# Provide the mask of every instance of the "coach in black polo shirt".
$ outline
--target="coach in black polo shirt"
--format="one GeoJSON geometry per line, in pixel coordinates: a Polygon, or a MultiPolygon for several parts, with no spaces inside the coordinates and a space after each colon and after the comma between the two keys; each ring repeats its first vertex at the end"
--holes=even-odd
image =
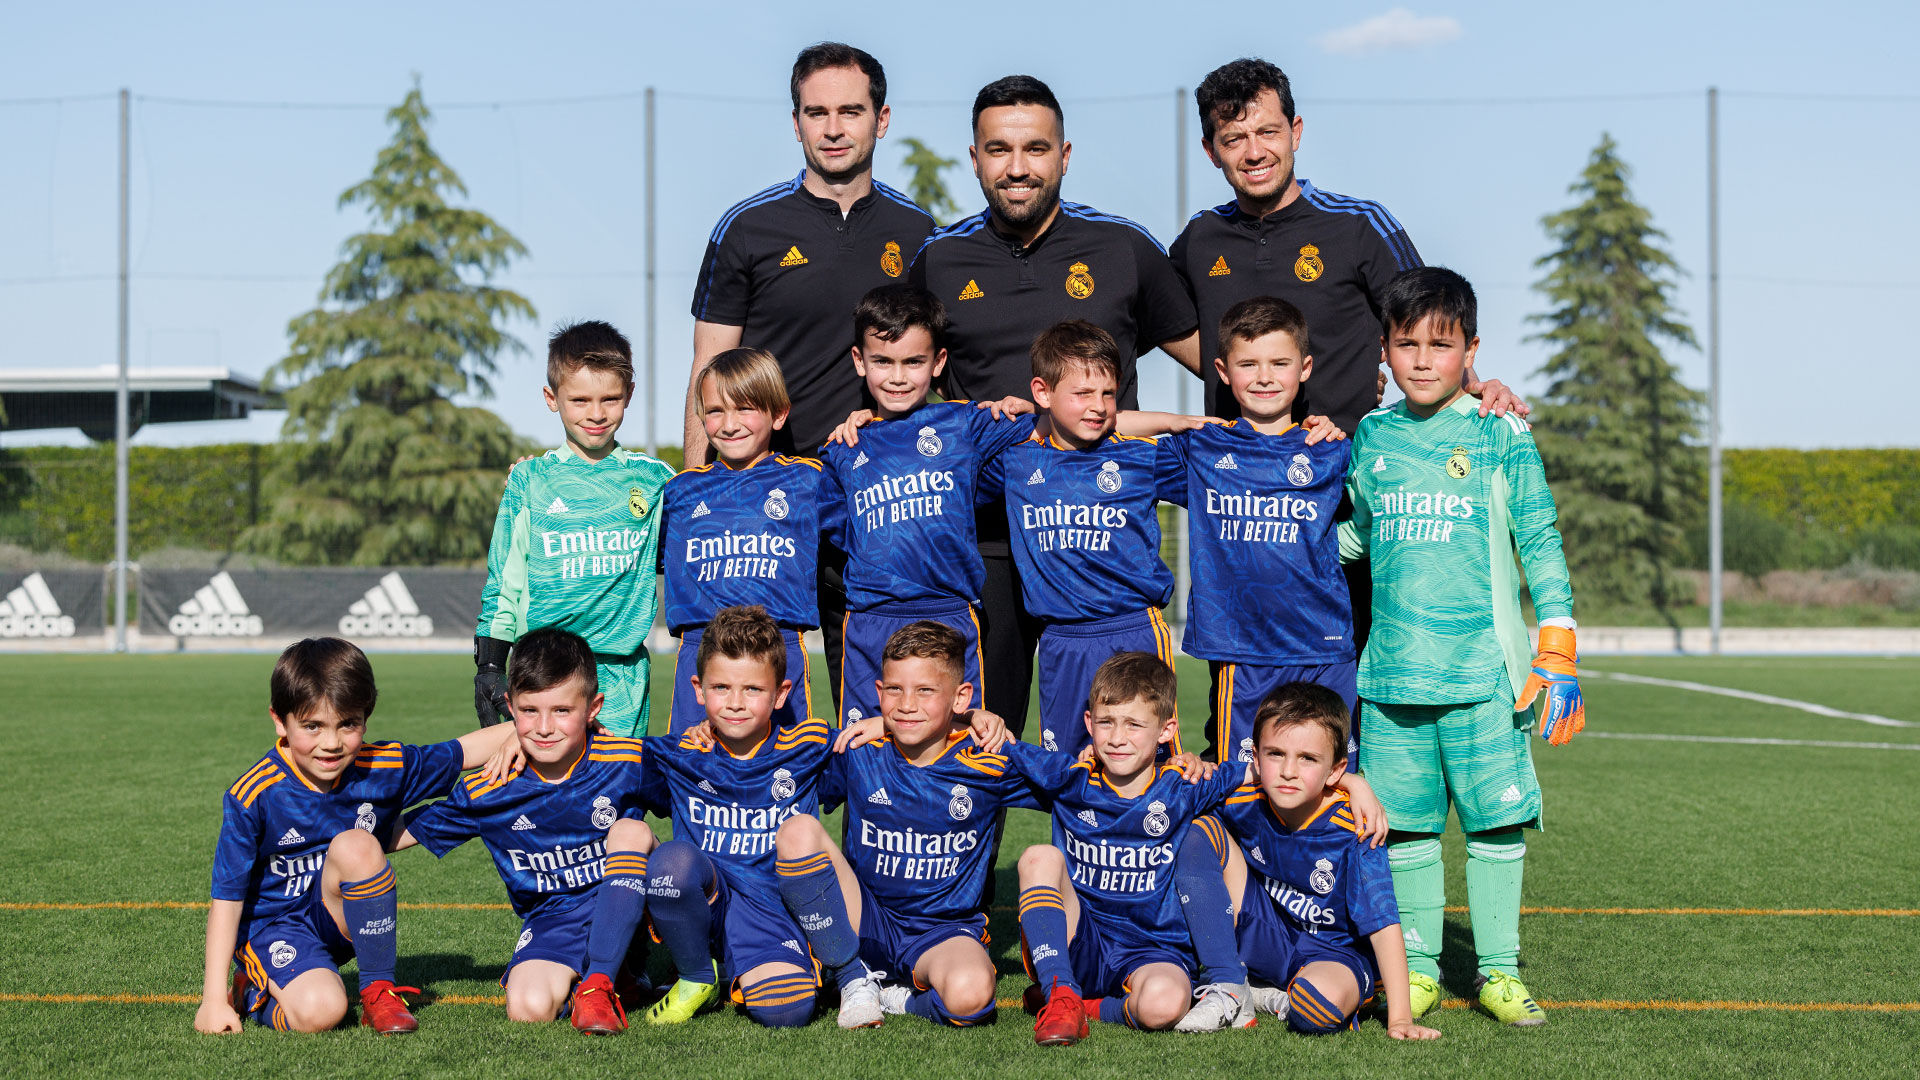
{"type": "MultiPolygon", "coordinates": [[[[949,316],[947,390],[950,397],[980,400],[1031,396],[1029,346],[1039,333],[1063,319],[1086,319],[1110,332],[1126,360],[1117,399],[1124,410],[1139,407],[1135,357],[1158,345],[1192,372],[1200,370],[1194,306],[1158,244],[1144,228],[1130,221],[1058,198],[1070,155],[1060,104],[1045,83],[1028,76],[1008,76],[981,89],[973,105],[974,142],[968,153],[988,205],[984,212],[933,233],[915,259],[909,277],[943,301],[949,316]]],[[[1038,626],[1023,613],[1009,553],[1004,512],[992,506],[979,515],[981,550],[987,573],[982,599],[984,703],[1017,733],[1024,728],[1038,626]]]]}
{"type": "Polygon", "coordinates": [[[814,455],[832,429],[863,404],[863,389],[850,358],[852,313],[859,299],[874,287],[899,280],[935,223],[910,198],[872,179],[873,153],[889,122],[884,71],[876,59],[859,48],[824,42],[799,53],[790,80],[795,134],[806,163],[800,174],[737,203],[721,218],[710,238],[691,306],[696,325],[685,434],[686,461],[690,466],[706,461],[707,444],[694,391],[704,368],[718,352],[741,345],[766,349],[779,360],[794,407],[784,431],[776,433],[775,450],[814,455]]]}

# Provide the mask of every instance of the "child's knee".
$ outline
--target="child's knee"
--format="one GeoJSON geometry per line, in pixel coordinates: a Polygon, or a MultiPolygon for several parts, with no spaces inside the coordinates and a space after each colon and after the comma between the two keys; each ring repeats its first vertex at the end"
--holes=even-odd
{"type": "Polygon", "coordinates": [[[783,822],[776,835],[776,854],[779,859],[792,859],[812,855],[825,850],[830,840],[824,828],[817,819],[809,815],[796,815],[783,822]]]}
{"type": "Polygon", "coordinates": [[[775,1028],[795,1028],[805,1026],[812,1019],[816,998],[815,988],[810,985],[811,976],[776,976],[742,988],[741,996],[749,1017],[764,1027],[775,1028]]]}
{"type": "Polygon", "coordinates": [[[1188,980],[1168,977],[1151,977],[1130,994],[1128,1003],[1135,1025],[1144,1030],[1163,1030],[1171,1027],[1183,1017],[1191,1001],[1192,991],[1188,980]]]}
{"type": "Polygon", "coordinates": [[[669,840],[659,845],[648,859],[648,901],[698,900],[704,902],[706,888],[710,881],[711,864],[693,843],[682,840],[669,840]]]}
{"type": "Polygon", "coordinates": [[[1022,852],[1017,864],[1020,884],[1047,883],[1057,879],[1064,874],[1065,862],[1062,852],[1053,845],[1032,845],[1022,852]]]}
{"type": "Polygon", "coordinates": [[[960,1017],[973,1014],[994,1005],[997,986],[996,971],[989,965],[977,967],[973,965],[958,968],[947,974],[939,990],[940,996],[948,1011],[960,1017]]]}
{"type": "Polygon", "coordinates": [[[1182,832],[1176,854],[1176,874],[1209,872],[1217,874],[1227,866],[1226,836],[1218,822],[1209,818],[1201,818],[1193,822],[1182,832]]]}
{"type": "Polygon", "coordinates": [[[605,849],[610,852],[652,852],[657,845],[657,839],[651,828],[642,819],[624,818],[615,822],[608,832],[605,842],[605,849]]]}
{"type": "Polygon", "coordinates": [[[1342,1030],[1347,1026],[1352,1015],[1338,1005],[1333,998],[1311,980],[1304,978],[1295,978],[1289,988],[1288,1024],[1294,1031],[1310,1034],[1325,1034],[1342,1030]]]}
{"type": "Polygon", "coordinates": [[[516,984],[510,980],[506,995],[506,1009],[509,1020],[517,1022],[544,1023],[556,1018],[564,1001],[564,995],[557,995],[551,987],[539,981],[530,980],[525,984],[516,984]]]}
{"type": "Polygon", "coordinates": [[[387,865],[386,856],[378,840],[369,833],[356,828],[337,833],[329,844],[325,861],[345,881],[360,881],[380,875],[387,865]]]}
{"type": "Polygon", "coordinates": [[[1432,834],[1408,833],[1396,833],[1389,839],[1388,854],[1390,870],[1394,872],[1404,872],[1427,868],[1440,862],[1442,858],[1442,846],[1439,838],[1432,834]]]}
{"type": "Polygon", "coordinates": [[[346,1017],[348,1005],[343,985],[324,985],[294,988],[275,997],[288,1030],[305,1033],[327,1031],[339,1026],[346,1017]]]}

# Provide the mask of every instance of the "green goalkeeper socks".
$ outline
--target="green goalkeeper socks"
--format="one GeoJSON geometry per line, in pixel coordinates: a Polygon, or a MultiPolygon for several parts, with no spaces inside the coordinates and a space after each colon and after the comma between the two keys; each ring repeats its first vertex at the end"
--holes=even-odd
{"type": "Polygon", "coordinates": [[[1388,844],[1389,864],[1411,971],[1439,980],[1439,960],[1444,927],[1445,879],[1440,840],[1431,834],[1420,834],[1411,839],[1388,844]]]}
{"type": "MultiPolygon", "coordinates": [[[[1471,922],[1479,972],[1484,977],[1498,970],[1517,977],[1522,880],[1526,847],[1519,827],[1501,831],[1470,834],[1467,841],[1466,879],[1471,922]]],[[[1400,878],[1395,874],[1396,889],[1400,878]]]]}

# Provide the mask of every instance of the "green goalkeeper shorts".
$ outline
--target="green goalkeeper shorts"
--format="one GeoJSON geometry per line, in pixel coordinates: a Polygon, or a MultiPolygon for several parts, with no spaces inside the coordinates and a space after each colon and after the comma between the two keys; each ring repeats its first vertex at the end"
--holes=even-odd
{"type": "Polygon", "coordinates": [[[1507,699],[1497,698],[1477,703],[1436,706],[1363,702],[1360,729],[1360,762],[1395,831],[1437,833],[1445,830],[1450,805],[1458,813],[1463,831],[1472,833],[1523,825],[1540,828],[1543,802],[1530,754],[1531,711],[1513,712],[1507,699]]]}
{"type": "Polygon", "coordinates": [[[598,717],[601,728],[609,734],[625,737],[639,737],[647,735],[650,715],[650,656],[645,647],[629,656],[595,655],[599,688],[605,699],[598,717]]]}

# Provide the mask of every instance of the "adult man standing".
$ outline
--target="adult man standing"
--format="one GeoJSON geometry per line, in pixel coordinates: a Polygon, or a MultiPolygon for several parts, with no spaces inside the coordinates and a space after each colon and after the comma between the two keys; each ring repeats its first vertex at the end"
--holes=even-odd
{"type": "MultiPolygon", "coordinates": [[[[977,94],[972,111],[974,140],[968,154],[988,206],[983,212],[933,233],[914,260],[909,279],[941,299],[950,315],[947,378],[949,397],[982,400],[1031,396],[1029,347],[1038,334],[1064,319],[1086,319],[1111,333],[1126,361],[1120,380],[1119,408],[1137,408],[1136,356],[1157,345],[1190,371],[1199,372],[1200,356],[1195,309],[1159,245],[1146,230],[1131,221],[1059,199],[1071,152],[1059,102],[1043,81],[1017,74],[990,83],[977,94]]],[[[1005,718],[1016,734],[1025,726],[1038,625],[1023,613],[1009,551],[1004,513],[996,506],[979,515],[980,548],[986,570],[982,601],[982,661],[985,707],[1005,718]]]]}

